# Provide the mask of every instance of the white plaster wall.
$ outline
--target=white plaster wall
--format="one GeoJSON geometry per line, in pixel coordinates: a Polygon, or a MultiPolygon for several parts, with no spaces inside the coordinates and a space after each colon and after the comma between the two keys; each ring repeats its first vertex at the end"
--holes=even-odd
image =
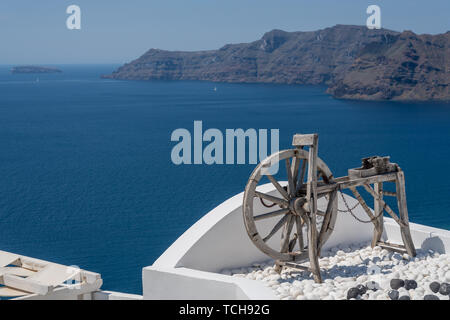
{"type": "MultiPolygon", "coordinates": [[[[143,269],[143,299],[271,299],[275,298],[272,292],[265,287],[260,282],[223,275],[218,273],[223,269],[248,266],[255,262],[267,261],[271,259],[257,249],[249,239],[245,229],[242,214],[242,208],[243,192],[224,202],[200,219],[169,247],[155,262],[152,266],[143,269]]],[[[341,244],[347,244],[371,240],[373,232],[373,223],[364,224],[357,221],[348,213],[338,213],[334,231],[324,247],[324,249],[341,244]]],[[[432,249],[441,253],[450,252],[450,231],[438,229],[411,223],[410,227],[414,243],[417,248],[432,249]]],[[[398,225],[390,218],[385,218],[385,227],[383,239],[393,243],[402,243],[398,225]]],[[[267,233],[274,224],[275,218],[265,220],[258,230],[263,234],[267,233]]],[[[277,195],[279,194],[270,183],[257,188],[261,192],[277,195]]],[[[369,220],[363,209],[359,206],[354,211],[355,215],[364,220],[369,220]]],[[[263,207],[256,198],[254,204],[256,210],[261,213],[274,210],[263,207]]],[[[358,200],[345,195],[348,205],[352,208],[358,200]]],[[[275,235],[268,244],[277,245],[280,237],[275,235]]],[[[339,195],[339,209],[345,209],[344,203],[339,195]]],[[[319,202],[319,209],[323,209],[323,204],[319,202]]]]}
{"type": "Polygon", "coordinates": [[[195,299],[208,300],[245,300],[249,299],[268,300],[277,299],[272,290],[264,286],[259,282],[243,278],[239,278],[213,273],[184,268],[165,268],[152,266],[143,269],[143,285],[144,299],[170,299],[175,300],[180,299],[197,300],[195,299]]]}

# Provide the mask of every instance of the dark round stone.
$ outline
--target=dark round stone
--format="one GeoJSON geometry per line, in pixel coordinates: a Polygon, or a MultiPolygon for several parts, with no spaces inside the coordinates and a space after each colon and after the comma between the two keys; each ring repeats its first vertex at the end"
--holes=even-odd
{"type": "Polygon", "coordinates": [[[404,282],[404,286],[406,290],[415,289],[417,288],[417,282],[414,280],[405,280],[404,282]]]}
{"type": "Polygon", "coordinates": [[[405,282],[401,279],[391,279],[390,284],[391,288],[395,290],[399,289],[399,288],[404,286],[405,282]]]}
{"type": "Polygon", "coordinates": [[[443,295],[450,295],[450,284],[448,283],[442,283],[440,286],[439,293],[443,295]]]}
{"type": "Polygon", "coordinates": [[[410,297],[405,295],[406,296],[402,296],[397,300],[411,300],[410,297]]]}
{"type": "Polygon", "coordinates": [[[352,288],[350,288],[347,293],[347,299],[349,300],[353,298],[355,298],[356,299],[359,294],[359,292],[358,288],[354,287],[352,288]]]}
{"type": "Polygon", "coordinates": [[[396,290],[390,290],[388,294],[388,295],[391,299],[392,300],[398,300],[399,298],[399,292],[396,290]]]}
{"type": "Polygon", "coordinates": [[[432,292],[436,293],[439,292],[440,287],[440,283],[435,281],[436,282],[432,282],[430,285],[430,288],[432,292]]]}
{"type": "Polygon", "coordinates": [[[359,295],[362,295],[366,293],[368,288],[364,285],[360,284],[356,286],[356,289],[358,289],[359,295]]]}
{"type": "Polygon", "coordinates": [[[438,296],[430,294],[429,295],[425,295],[424,298],[424,300],[440,300],[438,296]]]}

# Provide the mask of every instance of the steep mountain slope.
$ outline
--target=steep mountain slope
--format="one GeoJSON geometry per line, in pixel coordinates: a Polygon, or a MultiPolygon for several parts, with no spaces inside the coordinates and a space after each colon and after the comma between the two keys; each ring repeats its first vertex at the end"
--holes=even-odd
{"type": "Polygon", "coordinates": [[[299,84],[326,84],[330,86],[328,91],[336,97],[355,99],[436,100],[449,100],[448,87],[449,78],[448,67],[448,33],[443,35],[416,35],[411,32],[400,33],[388,30],[370,30],[362,26],[337,25],[333,27],[311,32],[285,32],[277,29],[267,33],[259,40],[249,43],[226,45],[218,50],[192,52],[168,51],[151,49],[139,58],[121,67],[110,75],[102,76],[111,79],[144,80],[160,79],[171,80],[200,80],[224,82],[253,82],[299,84]]]}

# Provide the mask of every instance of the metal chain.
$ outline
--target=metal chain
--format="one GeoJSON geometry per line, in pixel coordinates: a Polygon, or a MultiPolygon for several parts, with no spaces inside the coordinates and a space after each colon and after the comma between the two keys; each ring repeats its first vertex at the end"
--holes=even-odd
{"type": "Polygon", "coordinates": [[[262,205],[267,208],[270,208],[276,205],[276,203],[271,204],[273,205],[268,205],[264,202],[262,198],[259,198],[262,205]]]}
{"type": "Polygon", "coordinates": [[[338,209],[339,212],[348,212],[358,221],[362,223],[373,223],[373,221],[377,220],[383,213],[386,206],[386,203],[384,206],[382,210],[380,210],[379,214],[367,221],[359,218],[353,213],[353,210],[360,205],[359,201],[353,208],[350,208],[347,202],[343,193],[341,192],[339,192],[347,209],[346,211],[340,210],[338,209]]]}
{"type": "Polygon", "coordinates": [[[339,207],[337,208],[338,212],[345,213],[352,212],[352,210],[356,209],[360,204],[358,201],[351,209],[349,206],[347,202],[346,201],[345,197],[344,197],[342,192],[339,192],[341,196],[344,201],[345,207],[346,205],[347,210],[343,210],[339,209],[339,207]]]}

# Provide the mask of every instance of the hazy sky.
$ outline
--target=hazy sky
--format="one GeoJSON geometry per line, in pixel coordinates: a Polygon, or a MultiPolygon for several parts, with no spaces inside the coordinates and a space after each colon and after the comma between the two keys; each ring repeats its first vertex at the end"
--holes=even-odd
{"type": "Polygon", "coordinates": [[[0,31],[1,39],[0,64],[122,63],[126,62],[139,56],[152,47],[171,50],[191,50],[216,49],[227,43],[249,42],[260,38],[265,32],[276,28],[288,31],[303,31],[314,30],[339,24],[351,24],[364,25],[367,17],[366,9],[369,4],[379,4],[382,14],[382,27],[399,31],[412,30],[417,33],[442,33],[450,30],[449,14],[450,8],[450,0],[375,0],[371,1],[355,0],[131,0],[125,1],[111,0],[0,0],[0,31]],[[81,7],[81,30],[68,30],[66,26],[66,8],[73,3],[81,7]]]}

